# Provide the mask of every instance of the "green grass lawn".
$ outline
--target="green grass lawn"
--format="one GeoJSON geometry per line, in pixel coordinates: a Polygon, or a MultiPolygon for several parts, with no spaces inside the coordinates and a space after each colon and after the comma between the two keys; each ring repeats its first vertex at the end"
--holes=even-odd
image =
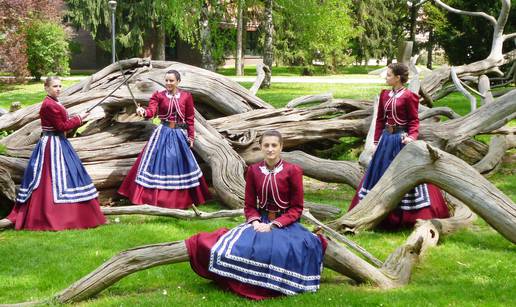
{"type": "MultiPolygon", "coordinates": [[[[44,88],[43,81],[33,81],[23,85],[9,84],[4,84],[0,83],[0,107],[8,110],[12,102],[19,101],[23,107],[34,104],[34,103],[41,102],[46,95],[44,88]]],[[[63,88],[67,87],[73,84],[77,83],[77,81],[63,80],[62,82],[63,88]]]]}
{"type": "MultiPolygon", "coordinates": [[[[356,286],[350,285],[347,279],[325,268],[320,292],[276,299],[263,302],[253,302],[220,290],[212,283],[196,275],[187,263],[175,264],[157,267],[134,274],[122,280],[93,299],[79,304],[81,306],[221,306],[389,306],[516,306],[516,246],[503,238],[483,221],[479,219],[473,227],[443,238],[439,246],[431,248],[415,269],[410,284],[399,289],[385,291],[366,285],[356,286]]],[[[136,246],[184,239],[201,231],[210,231],[222,227],[232,227],[242,222],[242,218],[195,221],[178,220],[160,217],[121,216],[117,222],[114,217],[109,217],[110,224],[91,230],[54,232],[0,231],[0,304],[43,299],[63,289],[92,270],[120,251],[136,246]]],[[[279,108],[296,96],[332,91],[337,98],[371,99],[384,87],[375,85],[273,84],[271,89],[258,91],[258,96],[279,108]]],[[[305,199],[312,201],[334,205],[346,211],[354,190],[342,184],[328,184],[305,178],[305,199]]],[[[382,260],[406,240],[409,231],[391,233],[366,231],[351,238],[356,241],[382,260]]],[[[489,180],[516,202],[516,163],[507,163],[489,180]]],[[[5,96],[28,104],[41,101],[44,95],[38,85],[31,84],[15,88],[16,93],[1,91],[0,102],[5,96]]],[[[467,110],[467,101],[459,96],[453,95],[440,103],[449,105],[459,113],[464,114],[461,110],[467,110]]],[[[212,203],[201,209],[210,211],[221,209],[219,203],[212,203]]],[[[346,150],[338,148],[336,158],[343,158],[337,154],[346,150]]]]}

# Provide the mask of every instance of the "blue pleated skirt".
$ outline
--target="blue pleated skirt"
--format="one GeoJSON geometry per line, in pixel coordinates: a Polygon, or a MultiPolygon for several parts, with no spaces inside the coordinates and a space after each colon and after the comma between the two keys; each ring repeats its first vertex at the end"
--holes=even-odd
{"type": "Polygon", "coordinates": [[[162,125],[158,125],[151,136],[143,153],[140,165],[139,165],[135,181],[138,184],[146,188],[175,190],[173,189],[187,189],[199,186],[202,172],[189,146],[185,131],[181,129],[175,129],[162,125]]]}
{"type": "MultiPolygon", "coordinates": [[[[209,271],[220,276],[236,280],[240,282],[274,290],[289,295],[305,292],[315,292],[319,287],[324,253],[321,240],[297,222],[282,228],[275,228],[270,232],[261,233],[254,230],[252,225],[247,223],[242,224],[224,234],[212,248],[210,254],[209,271]]],[[[262,222],[269,223],[266,216],[262,216],[262,222]]]]}
{"type": "Polygon", "coordinates": [[[52,182],[52,188],[54,203],[61,204],[84,202],[98,197],[98,192],[92,182],[91,178],[87,173],[78,156],[65,136],[61,133],[54,133],[56,134],[43,135],[35,147],[31,155],[20,186],[16,201],[19,203],[25,203],[30,197],[33,191],[38,187],[41,180],[45,150],[47,146],[50,146],[50,158],[52,182]]]}
{"type": "MultiPolygon", "coordinates": [[[[379,143],[368,168],[361,187],[358,194],[359,199],[362,200],[367,194],[373,188],[383,175],[394,159],[405,145],[401,141],[401,133],[394,133],[392,134],[384,130],[379,143]]],[[[427,184],[422,184],[417,186],[406,194],[404,196],[398,207],[403,210],[415,210],[426,207],[431,205],[427,184]]],[[[408,165],[411,161],[406,161],[408,165]]]]}

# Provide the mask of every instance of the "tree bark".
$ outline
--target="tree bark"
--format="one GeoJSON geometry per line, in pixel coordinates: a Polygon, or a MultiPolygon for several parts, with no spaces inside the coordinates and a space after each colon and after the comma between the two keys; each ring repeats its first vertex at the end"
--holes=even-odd
{"type": "Polygon", "coordinates": [[[235,67],[235,71],[237,76],[244,76],[243,63],[243,32],[245,31],[244,27],[243,18],[243,13],[245,5],[245,0],[238,0],[237,13],[237,41],[236,46],[235,67]]]}
{"type": "Polygon", "coordinates": [[[273,21],[273,0],[265,0],[265,6],[264,23],[265,35],[264,50],[263,61],[264,65],[268,67],[270,71],[266,71],[264,82],[262,84],[261,88],[269,88],[271,84],[271,80],[273,60],[273,34],[274,30],[273,21]]]}
{"type": "Polygon", "coordinates": [[[210,23],[210,12],[209,3],[205,0],[204,0],[202,5],[200,17],[200,29],[201,51],[201,65],[204,69],[215,72],[216,66],[212,54],[212,41],[210,23]]]}
{"type": "Polygon", "coordinates": [[[391,211],[395,208],[405,193],[415,186],[424,182],[433,183],[443,190],[456,197],[481,217],[501,234],[511,242],[516,243],[516,207],[514,203],[468,164],[458,158],[440,150],[432,147],[421,141],[416,141],[406,146],[395,159],[377,184],[355,208],[331,224],[334,229],[355,231],[374,227],[391,211]],[[410,161],[410,168],[406,168],[406,161],[410,161]]]}
{"type": "Polygon", "coordinates": [[[154,26],[146,30],[146,35],[144,41],[144,46],[142,56],[144,58],[150,58],[153,60],[165,60],[165,32],[160,25],[155,24],[154,26]]]}

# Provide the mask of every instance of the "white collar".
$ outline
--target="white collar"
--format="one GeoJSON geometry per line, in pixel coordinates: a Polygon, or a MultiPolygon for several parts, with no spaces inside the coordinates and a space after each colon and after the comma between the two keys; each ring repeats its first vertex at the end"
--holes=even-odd
{"type": "Polygon", "coordinates": [[[404,92],[407,89],[403,88],[401,89],[397,92],[393,91],[395,90],[390,90],[389,93],[389,97],[392,97],[396,92],[395,98],[399,98],[404,92]]]}
{"type": "Polygon", "coordinates": [[[166,96],[167,98],[171,98],[173,97],[177,99],[181,98],[180,97],[180,91],[176,91],[178,92],[173,96],[167,91],[165,91],[166,96]]]}
{"type": "Polygon", "coordinates": [[[265,175],[273,174],[277,174],[281,172],[283,169],[283,161],[280,161],[272,170],[268,169],[265,164],[261,166],[259,166],[260,171],[265,175]]]}

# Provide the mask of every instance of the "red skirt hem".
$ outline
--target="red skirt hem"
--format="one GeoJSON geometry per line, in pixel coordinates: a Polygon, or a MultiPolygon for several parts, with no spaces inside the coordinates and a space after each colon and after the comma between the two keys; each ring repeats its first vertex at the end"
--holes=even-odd
{"type": "Polygon", "coordinates": [[[175,190],[171,190],[148,188],[141,186],[135,182],[142,154],[140,154],[119,188],[118,193],[123,196],[127,197],[132,204],[141,205],[146,204],[165,208],[178,209],[189,209],[193,204],[198,205],[205,203],[207,199],[211,198],[205,179],[202,176],[199,180],[200,185],[194,188],[175,190]]]}
{"type": "MultiPolygon", "coordinates": [[[[265,288],[240,282],[233,279],[223,277],[209,271],[209,265],[211,249],[219,239],[223,235],[229,230],[226,228],[222,228],[211,232],[200,233],[189,238],[185,242],[189,256],[191,268],[200,276],[214,281],[224,290],[228,290],[246,298],[254,300],[260,300],[283,296],[280,292],[265,288]]],[[[323,247],[323,251],[325,251],[327,246],[327,240],[321,235],[319,235],[323,247]]]]}
{"type": "MultiPolygon", "coordinates": [[[[449,210],[440,190],[437,186],[427,183],[430,200],[430,206],[415,210],[404,210],[397,208],[390,212],[382,222],[376,227],[383,229],[391,230],[405,228],[410,228],[414,226],[418,219],[427,220],[437,218],[446,218],[450,217],[449,210]]],[[[349,213],[360,201],[357,190],[348,210],[349,213]]],[[[362,182],[361,182],[358,189],[360,189],[362,182]]]]}
{"type": "Polygon", "coordinates": [[[16,230],[53,231],[57,231],[71,229],[83,229],[96,227],[106,223],[105,218],[101,211],[99,204],[98,199],[94,199],[87,201],[76,203],[54,203],[52,185],[52,180],[50,166],[50,146],[47,146],[44,157],[43,167],[39,186],[32,193],[29,199],[24,203],[16,203],[13,209],[7,217],[13,223],[16,230]]]}

